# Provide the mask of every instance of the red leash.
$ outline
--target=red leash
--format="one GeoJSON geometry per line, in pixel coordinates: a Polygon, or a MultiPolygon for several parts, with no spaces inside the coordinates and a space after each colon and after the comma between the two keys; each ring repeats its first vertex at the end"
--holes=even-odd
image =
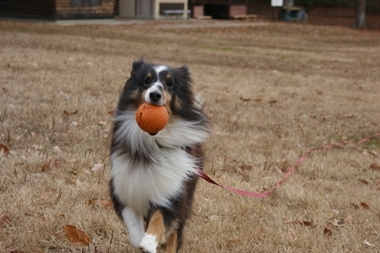
{"type": "Polygon", "coordinates": [[[264,192],[257,192],[259,193],[245,191],[226,186],[222,185],[218,183],[212,179],[205,173],[198,168],[197,169],[199,176],[208,182],[240,195],[252,197],[257,198],[265,198],[271,195],[274,191],[279,188],[284,181],[291,175],[300,164],[303,161],[312,153],[315,151],[323,149],[331,149],[339,147],[343,147],[349,145],[355,145],[362,144],[376,137],[380,136],[380,132],[372,136],[361,140],[356,143],[354,142],[345,142],[333,144],[329,144],[324,146],[321,146],[311,149],[298,159],[296,163],[285,173],[282,179],[278,181],[274,187],[270,191],[264,192]]]}

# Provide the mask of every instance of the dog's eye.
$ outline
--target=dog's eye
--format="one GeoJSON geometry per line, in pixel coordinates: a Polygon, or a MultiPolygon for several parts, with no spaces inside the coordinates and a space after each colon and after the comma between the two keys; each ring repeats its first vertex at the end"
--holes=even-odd
{"type": "Polygon", "coordinates": [[[144,85],[145,83],[146,85],[151,83],[151,79],[149,78],[148,78],[144,81],[144,85]]]}
{"type": "Polygon", "coordinates": [[[172,81],[168,80],[169,81],[166,81],[167,86],[170,88],[174,87],[173,86],[173,85],[172,81]]]}

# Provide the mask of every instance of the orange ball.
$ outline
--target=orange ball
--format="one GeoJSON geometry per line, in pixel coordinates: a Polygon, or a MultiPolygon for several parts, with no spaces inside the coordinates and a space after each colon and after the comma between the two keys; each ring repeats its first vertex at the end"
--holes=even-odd
{"type": "Polygon", "coordinates": [[[157,133],[163,129],[164,129],[168,122],[168,117],[169,119],[168,113],[165,107],[163,106],[158,106],[145,103],[144,103],[137,109],[136,114],[136,119],[137,123],[142,130],[148,133],[153,134],[157,133]]]}

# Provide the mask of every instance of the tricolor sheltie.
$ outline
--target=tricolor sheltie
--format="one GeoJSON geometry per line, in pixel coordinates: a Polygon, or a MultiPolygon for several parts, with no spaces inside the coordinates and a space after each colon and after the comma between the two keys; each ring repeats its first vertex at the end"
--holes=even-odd
{"type": "Polygon", "coordinates": [[[210,129],[210,123],[203,111],[201,103],[195,98],[192,88],[192,81],[187,65],[177,68],[172,68],[162,65],[150,64],[142,60],[133,62],[130,77],[123,88],[117,108],[114,114],[114,123],[111,150],[111,173],[110,190],[115,210],[125,224],[129,233],[130,242],[132,246],[148,253],[156,252],[158,245],[163,245],[166,253],[177,252],[181,245],[185,223],[192,211],[193,196],[198,176],[196,168],[202,169],[204,159],[201,145],[208,136],[210,129]],[[135,114],[138,107],[144,102],[152,104],[165,106],[169,114],[169,121],[165,128],[156,134],[149,134],[141,130],[135,121],[135,114]]]}

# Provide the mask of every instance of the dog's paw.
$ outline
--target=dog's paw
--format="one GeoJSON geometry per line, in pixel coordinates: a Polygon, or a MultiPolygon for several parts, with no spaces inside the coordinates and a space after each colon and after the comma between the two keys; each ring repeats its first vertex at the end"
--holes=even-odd
{"type": "Polygon", "coordinates": [[[158,244],[155,235],[147,234],[143,237],[143,238],[139,245],[140,250],[144,253],[154,253],[158,252],[156,250],[158,244]]]}

